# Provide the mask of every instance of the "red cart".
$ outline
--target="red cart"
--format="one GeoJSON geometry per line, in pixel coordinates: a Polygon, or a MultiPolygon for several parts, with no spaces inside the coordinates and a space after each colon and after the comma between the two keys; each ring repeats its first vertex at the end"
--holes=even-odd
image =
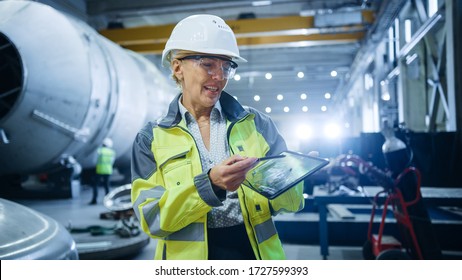
{"type": "Polygon", "coordinates": [[[422,253],[419,245],[417,239],[412,222],[407,209],[411,206],[416,204],[421,198],[420,186],[421,176],[419,171],[414,167],[409,167],[399,175],[391,189],[385,189],[375,195],[368,230],[368,239],[363,247],[363,257],[366,259],[395,259],[393,260],[417,258],[418,259],[423,259],[422,253]],[[404,176],[409,173],[414,173],[417,181],[416,193],[415,197],[412,201],[406,202],[403,197],[401,190],[397,187],[404,176]],[[384,235],[385,222],[390,205],[394,216],[398,224],[398,228],[400,229],[401,237],[405,239],[406,246],[403,246],[402,242],[398,241],[395,237],[388,235],[384,235]],[[374,219],[378,206],[378,198],[384,194],[386,197],[383,207],[381,220],[378,233],[374,235],[373,230],[374,219]]]}
{"type": "Polygon", "coordinates": [[[344,157],[342,164],[353,165],[358,167],[361,173],[366,175],[378,184],[383,187],[383,190],[377,193],[374,197],[370,220],[367,235],[368,239],[363,246],[363,257],[366,259],[384,259],[393,260],[416,259],[441,259],[441,251],[432,227],[430,218],[422,200],[420,188],[421,186],[421,175],[418,169],[412,166],[406,168],[394,179],[388,174],[369,163],[354,155],[344,157]],[[399,230],[399,240],[393,236],[384,234],[387,215],[391,209],[399,230]],[[384,197],[381,220],[377,234],[373,232],[374,219],[379,206],[379,201],[383,201],[384,197]]]}

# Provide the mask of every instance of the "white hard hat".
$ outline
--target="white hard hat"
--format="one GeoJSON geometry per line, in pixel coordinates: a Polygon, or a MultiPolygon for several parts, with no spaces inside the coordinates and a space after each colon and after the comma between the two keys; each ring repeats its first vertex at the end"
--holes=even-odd
{"type": "Polygon", "coordinates": [[[109,138],[105,138],[103,141],[103,145],[107,147],[112,148],[113,144],[113,141],[109,138]]]}
{"type": "Polygon", "coordinates": [[[202,14],[190,16],[182,20],[175,26],[162,54],[162,64],[167,68],[170,64],[172,50],[183,50],[209,54],[223,55],[231,57],[233,61],[240,62],[248,62],[244,58],[240,57],[235,35],[229,26],[219,17],[212,15],[202,14]]]}

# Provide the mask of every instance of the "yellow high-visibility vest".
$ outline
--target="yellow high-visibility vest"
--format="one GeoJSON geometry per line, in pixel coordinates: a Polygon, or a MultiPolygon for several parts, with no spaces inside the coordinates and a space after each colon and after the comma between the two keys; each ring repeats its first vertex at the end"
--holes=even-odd
{"type": "Polygon", "coordinates": [[[113,172],[113,166],[115,158],[115,151],[110,148],[106,147],[100,147],[97,152],[98,156],[97,158],[96,173],[102,175],[111,175],[113,172]]]}
{"type": "MultiPolygon", "coordinates": [[[[215,205],[213,200],[206,196],[206,185],[210,183],[206,174],[202,169],[199,152],[193,137],[188,131],[176,105],[180,96],[172,101],[168,115],[158,123],[150,123],[138,134],[133,147],[132,170],[132,197],[133,207],[143,229],[150,237],[158,239],[155,259],[186,259],[204,260],[208,259],[207,236],[207,214],[215,205]]],[[[296,212],[304,208],[303,184],[301,183],[271,201],[245,186],[241,186],[237,191],[247,233],[254,252],[257,259],[285,259],[285,255],[273,221],[272,216],[282,212],[296,212]]],[[[271,120],[266,116],[251,108],[245,109],[231,96],[223,92],[220,100],[227,122],[230,154],[257,157],[275,154],[287,149],[285,143],[271,120]]]]}

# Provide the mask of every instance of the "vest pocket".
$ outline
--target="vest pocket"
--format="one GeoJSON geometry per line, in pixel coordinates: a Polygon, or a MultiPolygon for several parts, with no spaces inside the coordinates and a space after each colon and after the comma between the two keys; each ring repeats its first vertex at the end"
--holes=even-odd
{"type": "Polygon", "coordinates": [[[179,187],[191,183],[193,179],[192,172],[192,161],[188,158],[188,154],[191,150],[191,146],[175,146],[171,147],[158,147],[155,149],[155,153],[156,160],[159,164],[159,168],[163,175],[167,187],[179,187]]]}
{"type": "Polygon", "coordinates": [[[165,182],[171,187],[180,187],[186,185],[191,184],[193,178],[192,173],[192,169],[191,160],[187,159],[181,160],[174,160],[167,162],[163,170],[163,174],[165,182]]]}

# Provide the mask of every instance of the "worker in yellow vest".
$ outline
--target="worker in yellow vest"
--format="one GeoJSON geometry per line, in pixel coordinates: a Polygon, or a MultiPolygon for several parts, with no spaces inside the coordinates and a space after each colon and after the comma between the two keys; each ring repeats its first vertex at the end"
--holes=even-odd
{"type": "Polygon", "coordinates": [[[93,195],[90,204],[96,204],[98,195],[98,186],[102,185],[105,189],[105,193],[108,194],[110,187],[110,177],[113,172],[113,165],[115,160],[116,152],[112,149],[113,143],[110,138],[105,138],[103,141],[103,145],[97,151],[96,175],[94,184],[93,185],[93,195]]]}
{"type": "Polygon", "coordinates": [[[211,15],[195,15],[184,19],[176,25],[165,47],[162,58],[163,64],[171,69],[173,77],[181,91],[172,101],[165,117],[148,123],[137,135],[133,145],[132,162],[132,188],[131,195],[134,211],[144,232],[158,240],[154,259],[177,260],[193,259],[198,260],[262,260],[285,259],[285,254],[272,217],[283,212],[296,212],[304,208],[303,185],[299,184],[275,199],[269,200],[258,193],[242,185],[247,172],[257,164],[257,157],[277,155],[288,148],[270,117],[252,108],[243,106],[231,95],[223,90],[234,74],[239,63],[247,61],[240,56],[235,36],[231,29],[221,18],[211,15]]]}

